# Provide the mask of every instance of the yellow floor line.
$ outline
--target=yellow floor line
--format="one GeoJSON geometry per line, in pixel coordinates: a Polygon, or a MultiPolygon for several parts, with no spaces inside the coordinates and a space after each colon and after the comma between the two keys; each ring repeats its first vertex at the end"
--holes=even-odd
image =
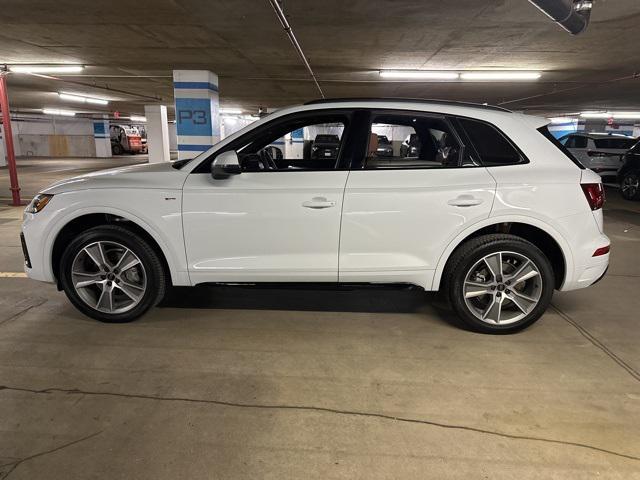
{"type": "Polygon", "coordinates": [[[27,277],[26,273],[22,272],[0,272],[0,278],[25,278],[27,277]]]}

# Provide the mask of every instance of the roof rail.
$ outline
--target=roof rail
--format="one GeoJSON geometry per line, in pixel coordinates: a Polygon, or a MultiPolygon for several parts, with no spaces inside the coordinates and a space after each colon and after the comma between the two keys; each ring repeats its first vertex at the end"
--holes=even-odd
{"type": "Polygon", "coordinates": [[[445,100],[432,99],[393,97],[382,97],[378,98],[374,97],[353,97],[351,98],[334,98],[318,99],[310,101],[304,103],[304,105],[311,105],[327,103],[354,102],[362,101],[369,102],[411,102],[437,104],[441,105],[460,106],[486,109],[512,113],[511,111],[502,107],[470,102],[464,102],[445,100]]]}

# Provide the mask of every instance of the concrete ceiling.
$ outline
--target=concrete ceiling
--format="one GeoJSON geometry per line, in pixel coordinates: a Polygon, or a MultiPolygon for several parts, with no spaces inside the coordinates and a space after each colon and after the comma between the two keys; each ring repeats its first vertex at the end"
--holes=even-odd
{"type": "MultiPolygon", "coordinates": [[[[640,79],[632,78],[640,68],[640,0],[596,0],[588,31],[575,37],[566,33],[525,0],[353,0],[349,2],[334,0],[284,0],[283,9],[327,97],[384,96],[436,98],[501,104],[511,109],[550,113],[599,108],[640,109],[640,79]],[[379,69],[524,69],[545,71],[541,81],[519,83],[421,83],[380,79],[379,69]]],[[[268,0],[233,0],[223,1],[177,0],[98,1],[74,0],[0,0],[0,63],[79,63],[87,66],[81,75],[45,78],[13,73],[9,79],[11,107],[22,110],[46,107],[77,109],[77,105],[60,101],[55,93],[60,90],[82,92],[113,100],[103,111],[142,114],[146,103],[173,104],[172,69],[208,69],[220,75],[221,103],[226,106],[241,106],[254,112],[258,106],[277,107],[316,99],[319,94],[275,16],[268,0]]]]}

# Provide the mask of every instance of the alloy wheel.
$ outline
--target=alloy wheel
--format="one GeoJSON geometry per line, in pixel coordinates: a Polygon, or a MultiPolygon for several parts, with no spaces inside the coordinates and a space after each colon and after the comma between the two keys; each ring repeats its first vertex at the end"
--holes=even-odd
{"type": "Polygon", "coordinates": [[[143,297],[147,286],[147,276],[143,265],[138,256],[128,248],[116,242],[110,241],[99,241],[87,245],[78,252],[72,264],[71,277],[75,291],[85,304],[94,309],[104,313],[117,314],[127,312],[139,304],[143,297]]]}
{"type": "Polygon", "coordinates": [[[465,277],[463,292],[465,304],[473,315],[483,322],[493,325],[507,325],[520,321],[534,309],[540,300],[542,293],[543,282],[539,269],[533,261],[522,254],[510,251],[499,251],[485,256],[472,266],[465,277]]]}

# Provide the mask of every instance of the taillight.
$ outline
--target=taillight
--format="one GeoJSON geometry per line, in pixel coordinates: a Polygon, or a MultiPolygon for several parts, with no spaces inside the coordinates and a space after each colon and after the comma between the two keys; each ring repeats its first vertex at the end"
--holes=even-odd
{"type": "Polygon", "coordinates": [[[610,252],[610,245],[607,245],[607,246],[596,249],[592,256],[595,257],[604,255],[610,252]]]}
{"type": "Polygon", "coordinates": [[[586,184],[581,184],[583,191],[591,209],[596,210],[603,207],[605,200],[605,193],[603,187],[601,183],[590,183],[586,184]]]}

